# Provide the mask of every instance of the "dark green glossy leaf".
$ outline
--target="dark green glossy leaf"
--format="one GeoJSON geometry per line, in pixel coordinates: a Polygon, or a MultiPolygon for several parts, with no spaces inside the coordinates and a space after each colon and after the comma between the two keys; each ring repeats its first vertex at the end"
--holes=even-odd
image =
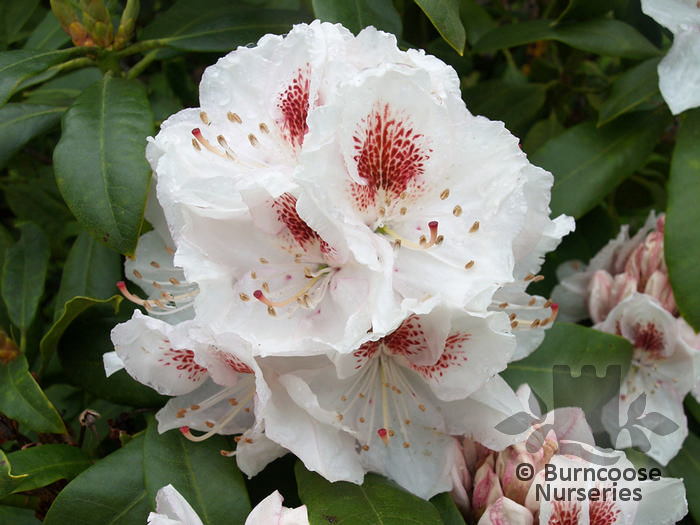
{"type": "Polygon", "coordinates": [[[622,181],[644,165],[663,131],[670,121],[670,114],[663,106],[653,111],[626,115],[600,128],[590,121],[576,126],[551,140],[531,156],[531,161],[553,173],[555,181],[552,190],[551,208],[554,216],[565,213],[578,218],[590,210],[622,181]]]}
{"type": "Polygon", "coordinates": [[[160,407],[167,401],[167,397],[160,395],[150,388],[134,380],[123,369],[107,378],[105,374],[102,357],[104,353],[114,350],[110,337],[110,330],[119,322],[123,322],[131,316],[129,308],[122,308],[125,312],[116,317],[100,317],[99,313],[104,315],[103,309],[97,307],[91,309],[72,322],[65,331],[58,344],[58,355],[68,380],[73,384],[100,398],[116,403],[136,407],[160,407]]]}
{"type": "Polygon", "coordinates": [[[55,126],[66,108],[34,104],[10,103],[0,108],[0,167],[4,166],[8,159],[13,155],[26,143],[33,138],[55,126]]]}
{"type": "Polygon", "coordinates": [[[17,358],[7,364],[0,364],[0,412],[24,425],[28,428],[37,432],[54,433],[64,433],[65,429],[62,419],[48,400],[28,370],[28,365],[24,355],[20,354],[17,358]]]}
{"type": "Polygon", "coordinates": [[[109,299],[115,295],[120,295],[115,284],[121,280],[122,265],[120,256],[107,248],[96,240],[85,231],[81,231],[72,248],[65,263],[57,296],[54,320],[58,320],[63,313],[65,304],[74,298],[109,299]]]}
{"type": "Polygon", "coordinates": [[[151,509],[143,478],[143,434],[132,439],[125,447],[109,455],[78,476],[61,491],[47,514],[43,525],[93,525],[97,524],[124,525],[144,524],[151,509]]]}
{"type": "Polygon", "coordinates": [[[466,34],[466,39],[472,47],[482,36],[495,27],[495,23],[491,18],[485,8],[480,4],[473,0],[460,0],[460,13],[466,34]]]}
{"type": "Polygon", "coordinates": [[[282,34],[288,32],[294,23],[302,22],[300,13],[296,11],[263,9],[253,10],[249,8],[243,8],[227,0],[202,0],[195,3],[188,0],[180,0],[172,8],[161,15],[150,25],[144,29],[141,40],[159,39],[164,45],[179,49],[191,51],[212,51],[225,52],[256,41],[266,33],[282,34]]]}
{"type": "Polygon", "coordinates": [[[0,52],[0,106],[4,105],[20,83],[27,79],[44,71],[50,67],[66,60],[75,52],[71,49],[52,51],[30,50],[16,50],[0,52]]]}
{"type": "Polygon", "coordinates": [[[583,22],[552,27],[550,20],[535,20],[499,27],[485,34],[474,46],[473,52],[484,52],[517,46],[541,40],[556,40],[575,48],[597,54],[636,59],[644,59],[658,56],[662,53],[631,26],[617,20],[600,18],[583,22]]]}
{"type": "Polygon", "coordinates": [[[658,80],[657,67],[660,59],[654,57],[626,71],[615,80],[608,98],[600,108],[598,125],[603,125],[624,113],[628,112],[658,92],[658,80]]]}
{"type": "Polygon", "coordinates": [[[466,38],[466,33],[460,17],[460,11],[459,0],[415,0],[416,4],[420,7],[433,24],[443,38],[461,55],[463,54],[466,38]]]}
{"type": "Polygon", "coordinates": [[[39,4],[39,0],[3,0],[5,4],[4,23],[6,27],[7,40],[9,44],[17,41],[21,31],[39,4]]]}
{"type": "Polygon", "coordinates": [[[439,525],[443,523],[440,514],[432,504],[405,491],[392,482],[381,476],[370,473],[365,475],[364,482],[361,486],[348,482],[329,482],[319,475],[305,469],[302,463],[298,461],[295,471],[301,501],[307,506],[310,525],[326,525],[330,523],[341,525],[374,525],[380,523],[384,525],[439,525]]]}
{"type": "Polygon", "coordinates": [[[3,473],[0,468],[0,498],[12,493],[30,490],[46,486],[60,479],[71,480],[91,465],[89,458],[81,449],[73,446],[61,444],[48,444],[32,447],[7,454],[6,461],[9,462],[10,470],[9,474],[3,473]]]}
{"type": "Polygon", "coordinates": [[[2,280],[2,295],[12,322],[22,329],[28,328],[36,314],[37,308],[43,292],[50,254],[48,241],[44,233],[33,223],[25,223],[20,226],[21,234],[19,241],[13,246],[7,250],[3,267],[2,280]]]}
{"type": "Polygon", "coordinates": [[[54,152],[54,165],[59,188],[68,206],[85,229],[113,250],[126,254],[134,253],[141,226],[150,176],[150,168],[145,158],[146,137],[153,133],[153,117],[144,87],[138,81],[108,77],[86,89],[66,112],[63,118],[63,132],[54,152]]]}
{"type": "Polygon", "coordinates": [[[465,525],[465,521],[455,503],[449,493],[442,493],[430,499],[430,501],[436,508],[440,514],[442,521],[445,525],[465,525]]]}
{"type": "Polygon", "coordinates": [[[10,506],[0,504],[0,523],[5,523],[13,525],[40,525],[41,523],[35,516],[34,510],[30,509],[10,506]]]}
{"type": "Polygon", "coordinates": [[[683,447],[675,458],[668,464],[667,469],[669,475],[678,478],[683,478],[690,513],[696,521],[700,521],[700,438],[691,432],[683,443],[683,447]]]}
{"type": "Polygon", "coordinates": [[[221,455],[219,451],[231,448],[228,441],[221,436],[214,436],[201,443],[195,443],[188,440],[178,431],[170,431],[163,434],[158,434],[156,421],[151,421],[146,432],[144,447],[144,462],[145,484],[150,500],[154,501],[158,490],[168,484],[172,484],[187,500],[201,519],[204,524],[216,525],[222,523],[243,523],[250,510],[247,492],[243,478],[234,461],[221,455]]]}
{"type": "Polygon", "coordinates": [[[42,49],[51,50],[56,49],[71,41],[67,33],[63,30],[56,16],[50,11],[48,11],[41,22],[35,27],[24,46],[24,49],[42,49]]]}
{"type": "Polygon", "coordinates": [[[401,18],[391,0],[357,0],[350,2],[346,0],[312,0],[315,16],[321,20],[336,23],[340,23],[351,31],[356,34],[366,27],[371,25],[381,30],[400,36],[402,29],[401,18]]]}
{"type": "Polygon", "coordinates": [[[491,119],[503,121],[508,129],[517,135],[521,131],[521,127],[533,119],[545,103],[547,87],[543,85],[530,83],[524,84],[510,84],[501,80],[482,82],[471,88],[464,90],[463,97],[467,106],[472,113],[485,116],[491,119]]]}
{"type": "MultiPolygon", "coordinates": [[[[547,410],[565,406],[580,406],[589,417],[597,414],[605,403],[614,397],[619,390],[621,378],[624,378],[630,365],[633,351],[632,344],[626,339],[590,328],[568,323],[557,322],[546,332],[546,336],[540,347],[528,357],[509,364],[508,368],[501,374],[514,389],[527,382],[536,394],[545,402],[547,410]],[[620,375],[615,374],[615,369],[605,369],[611,365],[620,365],[620,375]]],[[[599,420],[589,419],[589,423],[595,431],[600,430],[599,420]]]]}
{"type": "Polygon", "coordinates": [[[665,233],[665,256],[669,274],[669,278],[680,313],[696,331],[700,331],[700,273],[696,264],[700,248],[700,206],[700,152],[698,148],[700,141],[700,108],[686,112],[682,121],[673,155],[670,178],[668,184],[668,200],[665,233]]]}
{"type": "Polygon", "coordinates": [[[624,2],[624,0],[569,0],[567,7],[558,19],[558,22],[573,20],[583,20],[600,16],[605,14],[614,9],[624,2]]]}
{"type": "Polygon", "coordinates": [[[86,88],[102,79],[102,75],[98,68],[84,68],[61,76],[53,79],[33,90],[26,96],[25,101],[35,104],[43,104],[55,106],[69,106],[86,88]]]}
{"type": "Polygon", "coordinates": [[[522,143],[523,150],[529,155],[535,152],[550,140],[558,136],[565,131],[564,126],[559,122],[554,113],[547,118],[539,121],[532,125],[529,130],[522,143]]]}

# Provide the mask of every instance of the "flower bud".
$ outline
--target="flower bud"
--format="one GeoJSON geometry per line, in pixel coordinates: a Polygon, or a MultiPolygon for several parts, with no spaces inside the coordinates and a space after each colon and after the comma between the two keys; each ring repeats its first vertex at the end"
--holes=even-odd
{"type": "Polygon", "coordinates": [[[495,502],[499,498],[503,496],[502,489],[497,475],[494,470],[494,458],[491,454],[486,459],[482,465],[478,468],[474,477],[474,489],[472,499],[473,512],[476,517],[480,517],[484,512],[488,506],[495,502]]]}
{"type": "Polygon", "coordinates": [[[97,45],[101,47],[107,47],[111,45],[113,38],[113,28],[111,19],[107,8],[102,0],[80,0],[80,6],[82,11],[83,23],[88,34],[97,45]]]}
{"type": "Polygon", "coordinates": [[[450,495],[458,508],[464,515],[469,512],[471,507],[468,493],[472,490],[472,480],[471,475],[465,461],[462,445],[456,438],[454,441],[456,449],[455,462],[450,472],[450,476],[452,480],[452,488],[450,495]]]}
{"type": "Polygon", "coordinates": [[[667,311],[674,315],[677,315],[678,311],[670,284],[666,273],[656,269],[650,276],[643,291],[647,294],[657,299],[667,311]]]}
{"type": "Polygon", "coordinates": [[[499,453],[496,462],[495,470],[500,480],[503,493],[506,497],[520,504],[524,503],[528,491],[532,480],[523,480],[518,477],[517,472],[519,465],[524,464],[531,464],[534,472],[539,471],[545,464],[544,460],[545,450],[541,447],[533,453],[528,452],[525,443],[518,443],[508,447],[503,451],[499,453]]]}
{"type": "Polygon", "coordinates": [[[113,45],[113,49],[118,50],[124,47],[133,35],[137,16],[139,12],[140,6],[139,0],[127,0],[127,4],[122,14],[119,27],[113,45]]]}
{"type": "Polygon", "coordinates": [[[501,497],[492,504],[484,513],[477,525],[499,525],[503,524],[514,525],[533,525],[533,515],[528,509],[517,503],[505,497],[501,497]]]}

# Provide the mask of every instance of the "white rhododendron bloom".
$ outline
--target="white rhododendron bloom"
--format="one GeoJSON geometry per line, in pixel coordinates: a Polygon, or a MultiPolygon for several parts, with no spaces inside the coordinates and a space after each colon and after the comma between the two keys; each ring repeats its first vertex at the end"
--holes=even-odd
{"type": "Polygon", "coordinates": [[[516,344],[507,319],[494,313],[482,318],[439,307],[427,314],[410,316],[389,335],[367,341],[352,353],[330,353],[332,361],[321,359],[282,363],[278,357],[261,364],[268,384],[273,390],[268,407],[263,409],[268,436],[296,454],[311,469],[334,481],[342,479],[360,483],[365,471],[380,472],[421,497],[428,498],[451,487],[450,471],[455,460],[451,434],[467,435],[495,449],[501,449],[518,438],[493,431],[496,424],[514,413],[521,406],[514,393],[496,373],[504,368],[516,344]],[[337,452],[322,454],[320,450],[337,452]]]}
{"type": "Polygon", "coordinates": [[[644,13],[654,18],[657,22],[670,30],[674,36],[672,47],[660,63],[658,67],[659,81],[659,87],[663,97],[674,115],[678,114],[688,109],[700,106],[700,7],[696,0],[642,0],[642,8],[644,13]]]}
{"type": "Polygon", "coordinates": [[[295,26],[287,36],[266,35],[254,47],[237,49],[206,70],[200,86],[200,108],[184,110],[168,119],[146,148],[155,190],[147,216],[157,232],[146,235],[125,272],[148,296],[143,299],[120,286],[126,296],[146,309],[112,331],[116,353],[104,358],[108,371],[123,365],[134,378],[173,397],[157,415],[160,432],[176,428],[196,442],[215,434],[241,434],[235,453],[240,469],[251,476],[287,450],[330,480],[361,482],[366,471],[382,473],[424,499],[450,489],[455,450],[452,435],[467,435],[494,449],[504,449],[518,437],[496,432],[493,427],[520,409],[516,395],[497,374],[512,360],[532,352],[557,314],[557,305],[525,291],[536,280],[543,258],[574,227],[571,217],[548,218],[552,175],[530,164],[515,138],[499,123],[470,114],[462,100],[457,74],[442,62],[417,50],[400,51],[393,36],[368,27],[356,37],[340,26],[317,22],[295,26]]]}
{"type": "Polygon", "coordinates": [[[603,413],[603,423],[614,439],[617,438],[616,447],[638,446],[641,450],[665,466],[679,451],[688,433],[687,421],[683,407],[683,399],[697,382],[700,375],[700,352],[689,345],[680,332],[678,321],[655,299],[649,295],[635,293],[619,304],[610,312],[605,321],[594,327],[601,330],[619,335],[632,342],[634,350],[631,366],[626,378],[622,382],[619,398],[605,406],[603,413]]]}
{"type": "MultiPolygon", "coordinates": [[[[202,521],[186,500],[170,483],[158,490],[156,497],[156,511],[149,514],[147,524],[152,525],[202,525],[202,521]]],[[[275,491],[260,502],[249,514],[244,525],[309,525],[307,509],[304,505],[293,509],[282,506],[283,499],[279,492],[275,491]]]]}

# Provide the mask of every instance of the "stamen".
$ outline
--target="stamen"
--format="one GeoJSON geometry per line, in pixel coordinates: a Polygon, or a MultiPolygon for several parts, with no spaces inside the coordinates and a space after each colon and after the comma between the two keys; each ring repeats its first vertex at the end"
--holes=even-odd
{"type": "Polygon", "coordinates": [[[402,237],[394,231],[386,226],[381,227],[377,231],[381,233],[385,233],[389,235],[400,242],[400,246],[404,246],[415,249],[427,249],[440,243],[444,240],[444,236],[438,236],[438,221],[430,221],[428,224],[431,236],[429,240],[425,235],[421,236],[418,244],[410,241],[402,237]]]}
{"type": "Polygon", "coordinates": [[[445,200],[449,197],[450,191],[449,189],[446,189],[441,192],[440,197],[441,200],[445,200]]]}
{"type": "Polygon", "coordinates": [[[242,123],[242,120],[240,116],[236,113],[230,112],[230,110],[227,114],[227,117],[229,121],[234,122],[240,124],[242,123]]]}
{"type": "Polygon", "coordinates": [[[194,138],[205,148],[209,151],[223,158],[226,158],[226,155],[219,150],[210,143],[202,134],[200,128],[194,128],[192,131],[194,138]]]}
{"type": "Polygon", "coordinates": [[[185,426],[181,427],[180,430],[187,439],[194,442],[200,442],[209,438],[217,433],[227,424],[234,419],[253,397],[255,389],[250,387],[243,401],[226,415],[223,419],[219,421],[206,433],[198,436],[193,435],[189,427],[185,426]]]}
{"type": "MultiPolygon", "coordinates": [[[[258,289],[253,294],[254,297],[270,308],[277,307],[283,307],[295,302],[300,298],[304,298],[309,290],[323,277],[333,271],[333,269],[328,267],[315,275],[307,272],[308,268],[305,268],[305,273],[306,277],[312,279],[294,295],[282,301],[273,301],[266,297],[262,290],[258,289]]],[[[269,294],[269,287],[267,283],[263,283],[263,287],[269,294]]]]}
{"type": "Polygon", "coordinates": [[[469,233],[473,233],[477,231],[478,230],[480,225],[479,221],[475,221],[469,231],[469,233]]]}
{"type": "Polygon", "coordinates": [[[206,112],[202,111],[200,113],[200,118],[204,124],[209,125],[210,125],[211,122],[206,112]]]}
{"type": "Polygon", "coordinates": [[[461,216],[463,210],[462,210],[461,206],[457,205],[453,208],[453,210],[452,212],[455,217],[457,217],[461,216]]]}

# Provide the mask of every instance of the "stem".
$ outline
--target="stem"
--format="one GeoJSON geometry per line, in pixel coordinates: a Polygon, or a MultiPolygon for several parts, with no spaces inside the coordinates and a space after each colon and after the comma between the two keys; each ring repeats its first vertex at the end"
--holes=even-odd
{"type": "Polygon", "coordinates": [[[120,51],[114,53],[116,57],[120,58],[136,54],[143,53],[167,46],[168,39],[156,39],[152,40],[148,40],[139,42],[127,47],[120,51]]]}
{"type": "Polygon", "coordinates": [[[53,70],[59,73],[66,71],[71,71],[71,70],[94,66],[95,62],[93,58],[87,57],[79,57],[49,68],[51,70],[53,70]]]}
{"type": "Polygon", "coordinates": [[[156,59],[157,55],[158,49],[154,49],[147,54],[128,71],[126,78],[130,80],[137,77],[156,59]]]}

